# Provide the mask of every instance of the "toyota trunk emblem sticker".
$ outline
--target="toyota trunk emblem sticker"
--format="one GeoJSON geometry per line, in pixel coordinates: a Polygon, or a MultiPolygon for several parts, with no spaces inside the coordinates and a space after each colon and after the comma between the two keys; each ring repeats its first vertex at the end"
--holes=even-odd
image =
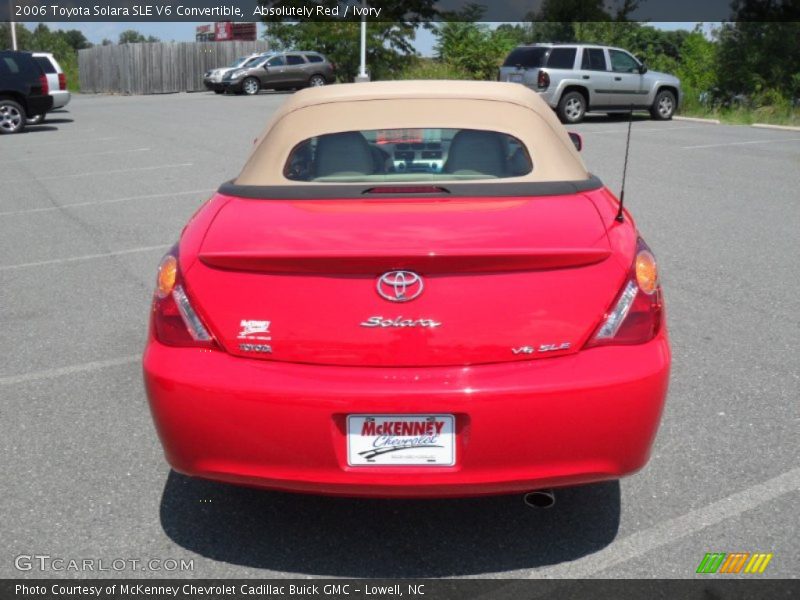
{"type": "Polygon", "coordinates": [[[424,286],[422,278],[416,273],[409,271],[391,271],[379,276],[377,283],[377,291],[380,296],[388,301],[397,302],[405,302],[410,301],[416,298],[422,293],[424,286]]]}

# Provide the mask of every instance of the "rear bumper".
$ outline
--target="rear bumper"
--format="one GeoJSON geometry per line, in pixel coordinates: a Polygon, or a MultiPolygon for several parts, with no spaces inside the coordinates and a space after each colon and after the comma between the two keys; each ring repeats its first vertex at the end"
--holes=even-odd
{"type": "Polygon", "coordinates": [[[534,91],[538,92],[540,96],[551,108],[556,109],[560,98],[560,94],[555,86],[551,86],[545,90],[540,90],[536,87],[530,88],[534,91]]]}
{"type": "Polygon", "coordinates": [[[232,483],[301,492],[356,496],[407,497],[440,497],[509,493],[613,479],[636,472],[646,463],[658,427],[668,385],[671,352],[664,332],[645,345],[596,348],[567,357],[471,367],[401,368],[322,367],[237,358],[221,352],[166,347],[150,339],[143,358],[145,384],[154,421],[169,463],[181,473],[232,483]],[[346,415],[353,414],[454,414],[456,421],[456,465],[451,467],[348,467],[346,449],[346,415]]]}
{"type": "Polygon", "coordinates": [[[58,90],[49,92],[53,99],[53,109],[61,108],[65,106],[70,102],[71,98],[71,93],[66,90],[58,90]]]}

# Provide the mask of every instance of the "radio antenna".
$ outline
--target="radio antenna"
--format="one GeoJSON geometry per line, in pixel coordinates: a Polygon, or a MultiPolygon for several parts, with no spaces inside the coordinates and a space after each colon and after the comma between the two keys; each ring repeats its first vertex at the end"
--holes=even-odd
{"type": "Polygon", "coordinates": [[[624,204],[625,186],[627,169],[629,152],[631,131],[632,123],[633,105],[630,106],[627,134],[624,162],[618,212],[615,218],[616,222],[624,222],[624,204]]]}

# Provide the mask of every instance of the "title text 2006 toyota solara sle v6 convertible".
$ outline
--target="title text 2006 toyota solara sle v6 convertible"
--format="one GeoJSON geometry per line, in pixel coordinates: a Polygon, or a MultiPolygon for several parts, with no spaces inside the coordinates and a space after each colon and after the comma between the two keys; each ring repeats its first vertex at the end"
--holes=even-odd
{"type": "Polygon", "coordinates": [[[190,220],[176,245],[160,262],[143,373],[153,417],[169,463],[181,473],[225,482],[301,492],[357,496],[436,497],[528,492],[618,478],[640,469],[647,462],[667,393],[670,357],[657,265],[630,216],[598,179],[588,173],[573,141],[550,109],[533,91],[507,82],[404,82],[338,85],[301,91],[286,101],[271,120],[239,176],[224,185],[190,220]]]}

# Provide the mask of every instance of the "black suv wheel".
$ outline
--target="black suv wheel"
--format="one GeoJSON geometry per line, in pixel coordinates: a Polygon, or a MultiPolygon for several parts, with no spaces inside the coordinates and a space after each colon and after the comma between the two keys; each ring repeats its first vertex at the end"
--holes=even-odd
{"type": "Polygon", "coordinates": [[[0,134],[6,134],[19,133],[24,129],[26,122],[26,116],[23,107],[18,103],[10,99],[0,98],[0,134]]]}

